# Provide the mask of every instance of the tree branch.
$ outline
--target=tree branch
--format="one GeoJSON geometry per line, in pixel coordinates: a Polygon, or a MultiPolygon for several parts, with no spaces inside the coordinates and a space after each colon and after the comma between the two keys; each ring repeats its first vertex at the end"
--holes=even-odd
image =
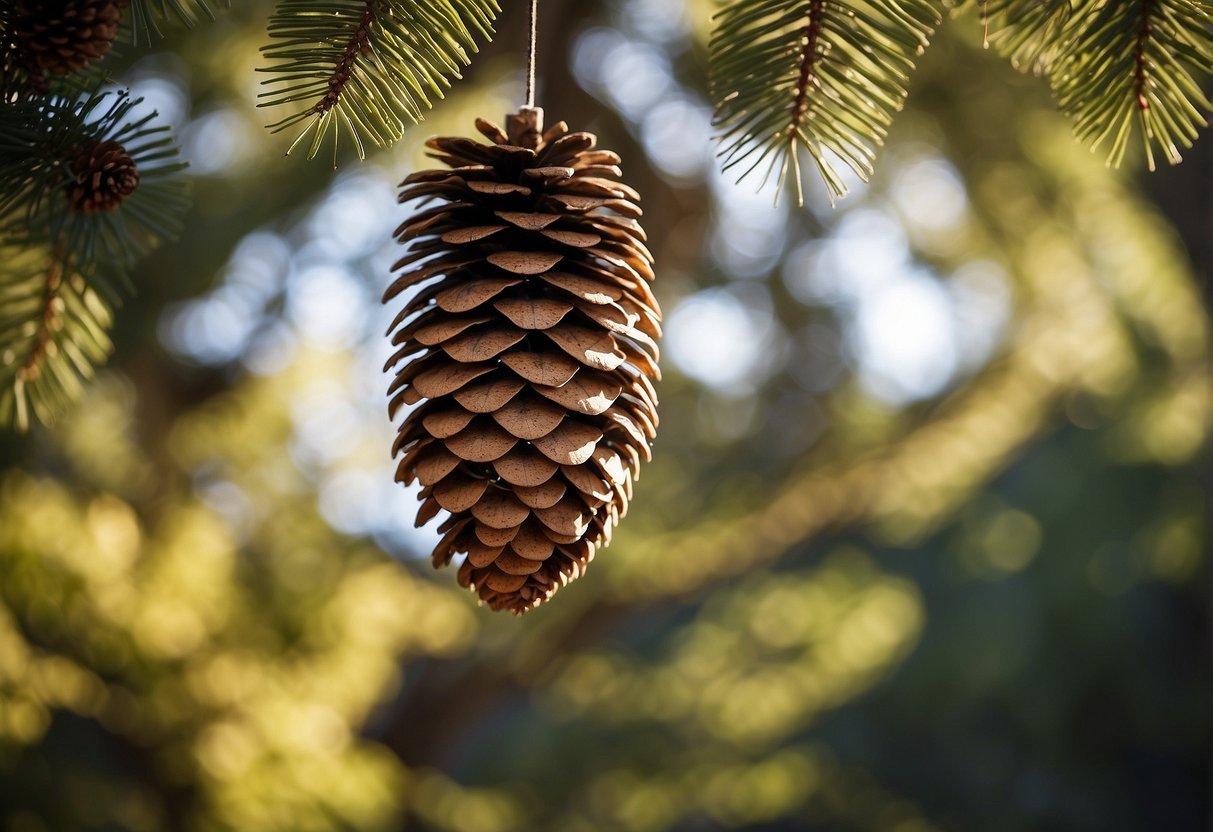
{"type": "Polygon", "coordinates": [[[63,259],[62,247],[56,246],[48,255],[37,323],[30,350],[17,373],[17,380],[22,383],[35,382],[40,375],[43,363],[47,355],[53,333],[59,324],[63,313],[63,307],[59,300],[59,291],[62,285],[63,259]]]}
{"type": "Polygon", "coordinates": [[[365,9],[357,27],[352,34],[336,65],[333,75],[329,79],[328,90],[314,108],[314,113],[325,113],[337,104],[348,83],[357,59],[370,51],[370,30],[374,20],[375,10],[378,0],[366,0],[365,9]]]}
{"type": "Polygon", "coordinates": [[[800,69],[792,115],[793,131],[802,124],[808,105],[810,86],[819,82],[814,73],[818,49],[818,39],[822,29],[825,0],[811,0],[808,16],[808,22],[804,31],[804,46],[801,54],[800,69]]]}
{"type": "Polygon", "coordinates": [[[1151,16],[1153,5],[1152,0],[1142,0],[1141,19],[1134,51],[1134,68],[1135,96],[1137,104],[1140,110],[1148,110],[1150,106],[1146,91],[1148,85],[1146,47],[1151,35],[1151,16]]]}

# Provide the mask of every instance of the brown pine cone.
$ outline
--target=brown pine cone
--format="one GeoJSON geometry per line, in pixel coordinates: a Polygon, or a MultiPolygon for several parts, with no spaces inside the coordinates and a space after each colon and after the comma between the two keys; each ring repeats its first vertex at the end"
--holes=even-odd
{"type": "Polygon", "coordinates": [[[122,16],[129,0],[17,0],[13,13],[12,34],[18,46],[21,61],[34,79],[40,79],[44,74],[67,75],[85,68],[101,60],[109,51],[120,29],[122,16]]]}
{"type": "Polygon", "coordinates": [[[385,293],[385,302],[407,292],[410,298],[390,329],[398,349],[386,366],[397,371],[390,389],[392,417],[405,405],[416,405],[400,427],[393,453],[401,455],[396,480],[423,484],[418,525],[447,510],[433,559],[437,568],[466,553],[457,578],[492,608],[525,613],[581,574],[627,509],[642,458],[648,460],[657,424],[655,390],[661,312],[649,286],[654,277],[634,191],[620,182],[617,154],[595,149],[596,137],[559,123],[541,135],[541,111],[529,110],[510,120],[511,136],[482,119],[475,124],[491,145],[460,137],[431,138],[432,156],[452,168],[414,173],[404,181],[399,200],[437,201],[401,225],[395,236],[411,250],[394,268],[404,270],[385,293]]]}
{"type": "Polygon", "coordinates": [[[99,142],[94,141],[83,146],[71,166],[72,179],[67,188],[68,196],[72,209],[78,213],[88,215],[112,212],[137,189],[140,179],[135,162],[117,141],[108,140],[99,142]]]}

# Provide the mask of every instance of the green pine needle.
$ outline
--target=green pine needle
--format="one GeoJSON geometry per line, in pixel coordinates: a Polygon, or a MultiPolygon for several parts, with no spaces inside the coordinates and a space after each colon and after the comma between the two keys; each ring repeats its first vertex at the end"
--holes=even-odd
{"type": "Polygon", "coordinates": [[[1066,25],[1071,19],[1073,8],[1071,0],[978,0],[988,41],[1010,58],[1017,69],[1041,73],[1066,47],[1066,25]]]}
{"type": "Polygon", "coordinates": [[[113,321],[109,304],[65,262],[62,253],[47,247],[8,244],[0,248],[0,421],[22,432],[29,428],[33,419],[49,424],[81,394],[84,380],[93,377],[94,367],[104,362],[113,348],[107,333],[113,321]]]}
{"type": "Polygon", "coordinates": [[[1077,137],[1094,147],[1106,147],[1109,165],[1121,164],[1135,131],[1139,136],[1149,169],[1154,170],[1159,152],[1172,165],[1182,160],[1181,149],[1191,147],[1213,112],[1213,104],[1205,91],[1213,74],[1213,3],[1199,0],[990,0],[988,7],[993,42],[1021,66],[1047,74],[1062,109],[1074,119],[1077,137]]]}
{"type": "Polygon", "coordinates": [[[941,19],[942,4],[933,0],[734,0],[719,12],[710,45],[711,89],[725,170],[740,169],[742,178],[763,167],[767,178],[776,171],[781,186],[789,177],[795,185],[798,202],[803,202],[798,153],[806,150],[822,176],[832,198],[844,195],[847,187],[834,165],[840,161],[866,180],[872,171],[876,147],[882,144],[893,116],[904,103],[909,75],[941,19]]]}
{"type": "MultiPolygon", "coordinates": [[[[130,27],[131,39],[135,45],[152,43],[152,36],[163,37],[163,26],[174,19],[187,27],[191,27],[201,20],[215,20],[214,0],[140,0],[132,0],[124,16],[130,27]]],[[[231,0],[220,0],[226,8],[231,0]]]]}
{"type": "Polygon", "coordinates": [[[109,354],[112,311],[129,283],[129,270],[136,260],[179,232],[185,208],[184,183],[175,174],[184,166],[174,161],[176,150],[165,128],[154,125],[155,114],[138,117],[133,113],[139,103],[126,93],[94,92],[76,98],[53,96],[39,100],[17,101],[0,109],[0,422],[25,430],[34,419],[48,423],[80,394],[82,383],[109,354]],[[73,168],[83,146],[102,141],[117,141],[134,162],[140,177],[138,187],[111,212],[84,216],[74,210],[68,194],[73,168]]]}
{"type": "Polygon", "coordinates": [[[276,64],[260,71],[271,73],[260,106],[295,106],[295,111],[269,126],[273,132],[302,127],[287,153],[306,141],[308,159],[316,156],[327,141],[332,141],[334,165],[342,133],[351,141],[360,159],[365,157],[367,143],[386,148],[400,139],[407,125],[420,122],[435,99],[440,99],[478,48],[477,39],[490,40],[493,22],[500,9],[497,0],[428,0],[424,3],[407,0],[281,0],[269,23],[270,44],[262,49],[265,56],[276,64]]]}
{"type": "Polygon", "coordinates": [[[121,272],[165,240],[178,234],[186,205],[183,182],[174,175],[186,166],[174,160],[178,152],[167,127],[155,125],[156,112],[137,117],[133,114],[142,101],[124,92],[95,92],[76,98],[58,96],[19,102],[0,109],[0,232],[18,233],[63,247],[69,257],[92,274],[87,264],[96,264],[102,270],[121,272]],[[139,188],[112,213],[87,216],[73,211],[63,189],[71,167],[82,145],[105,141],[119,142],[134,162],[140,174],[139,188]]]}

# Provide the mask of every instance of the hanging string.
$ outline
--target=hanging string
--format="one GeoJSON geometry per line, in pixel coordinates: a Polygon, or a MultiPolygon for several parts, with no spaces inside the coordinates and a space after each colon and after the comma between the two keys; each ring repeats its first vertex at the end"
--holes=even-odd
{"type": "Polygon", "coordinates": [[[537,8],[538,0],[531,0],[529,11],[529,47],[528,70],[526,86],[526,107],[533,108],[535,103],[536,57],[537,45],[537,8]]]}

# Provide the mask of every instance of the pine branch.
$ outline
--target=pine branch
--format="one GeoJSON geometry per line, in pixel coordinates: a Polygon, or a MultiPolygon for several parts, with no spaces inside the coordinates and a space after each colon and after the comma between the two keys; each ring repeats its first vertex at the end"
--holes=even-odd
{"type": "Polygon", "coordinates": [[[185,205],[183,181],[172,175],[184,166],[171,161],[176,151],[164,128],[152,125],[155,114],[136,118],[129,94],[95,92],[79,98],[52,96],[43,100],[22,100],[0,108],[0,286],[0,419],[24,431],[33,417],[47,423],[80,393],[82,381],[111,351],[107,334],[121,286],[129,287],[128,269],[138,258],[178,232],[185,205]]]}
{"type": "Polygon", "coordinates": [[[5,2],[0,5],[0,107],[18,98],[28,85],[27,72],[21,60],[17,43],[13,31],[13,23],[15,8],[13,3],[5,2]]]}
{"type": "MultiPolygon", "coordinates": [[[[187,27],[191,27],[202,20],[215,20],[216,16],[213,3],[206,0],[132,0],[125,16],[129,22],[131,39],[135,45],[144,44],[151,44],[153,35],[163,37],[162,27],[174,19],[187,27]]],[[[230,6],[230,0],[220,0],[225,8],[230,6]]]]}
{"type": "Polygon", "coordinates": [[[0,249],[0,421],[22,431],[27,430],[33,417],[48,424],[81,394],[83,379],[92,378],[94,367],[106,359],[113,348],[107,333],[113,319],[109,306],[71,266],[60,249],[23,245],[7,245],[0,249]]]}
{"type": "Polygon", "coordinates": [[[1201,0],[1121,0],[1117,2],[1084,1],[1067,29],[1069,45],[1051,66],[1049,74],[1061,107],[1074,118],[1077,136],[1094,147],[1107,143],[1109,164],[1120,165],[1136,123],[1149,167],[1154,170],[1156,148],[1172,165],[1182,160],[1180,148],[1191,147],[1213,112],[1213,103],[1202,89],[1213,75],[1213,4],[1201,0]]]}
{"type": "Polygon", "coordinates": [[[935,0],[736,0],[719,12],[711,41],[711,89],[725,170],[746,164],[741,179],[765,164],[768,176],[777,169],[780,188],[790,175],[795,183],[798,201],[802,201],[798,153],[803,149],[811,156],[833,197],[844,195],[847,188],[834,166],[839,160],[865,179],[872,173],[876,147],[882,144],[893,116],[904,102],[909,74],[941,18],[941,5],[935,0]]]}
{"type": "Polygon", "coordinates": [[[493,19],[500,10],[497,0],[430,0],[424,3],[405,0],[281,0],[269,24],[270,44],[261,50],[275,65],[260,70],[272,76],[262,83],[273,87],[260,95],[262,106],[307,105],[269,126],[274,133],[304,125],[287,154],[310,135],[307,156],[313,159],[327,140],[332,139],[334,165],[341,132],[346,133],[360,158],[365,158],[367,141],[386,148],[400,139],[407,124],[421,122],[434,97],[441,98],[477,49],[477,38],[491,39],[493,19]]]}
{"type": "Polygon", "coordinates": [[[1192,146],[1213,109],[1205,89],[1213,71],[1213,3],[1202,0],[979,0],[991,30],[990,40],[1020,68],[1047,75],[1063,110],[1073,117],[1078,138],[1096,147],[1106,145],[1109,164],[1121,164],[1136,124],[1148,165],[1153,171],[1158,150],[1172,164],[1181,161],[1180,149],[1192,146]]]}
{"type": "MultiPolygon", "coordinates": [[[[66,95],[82,88],[98,88],[104,76],[97,63],[100,57],[94,52],[91,66],[76,66],[71,73],[47,72],[33,60],[27,44],[22,43],[20,34],[23,18],[27,29],[31,14],[39,18],[48,13],[34,0],[26,0],[24,5],[13,0],[0,3],[0,103],[10,103],[25,98],[55,94],[66,95]]],[[[117,40],[130,40],[135,46],[152,44],[153,36],[163,36],[162,27],[173,18],[190,27],[203,18],[213,20],[216,14],[211,5],[229,6],[230,0],[116,0],[122,24],[117,40]]],[[[99,35],[97,29],[86,26],[82,29],[94,39],[99,35]]]]}
{"type": "Polygon", "coordinates": [[[128,93],[96,92],[76,99],[59,96],[20,102],[0,109],[0,232],[17,233],[58,246],[88,274],[93,263],[103,270],[121,271],[159,244],[177,235],[185,206],[184,183],[173,175],[186,166],[173,160],[178,152],[166,127],[154,125],[155,112],[134,119],[133,112],[143,99],[131,99],[128,93]],[[123,147],[138,170],[139,187],[112,212],[80,214],[65,195],[83,148],[110,141],[123,147]]]}
{"type": "Polygon", "coordinates": [[[1007,55],[1017,69],[1043,73],[1055,58],[1065,50],[1068,24],[1074,12],[1072,0],[978,0],[988,43],[992,43],[1003,54],[1007,55]]]}

